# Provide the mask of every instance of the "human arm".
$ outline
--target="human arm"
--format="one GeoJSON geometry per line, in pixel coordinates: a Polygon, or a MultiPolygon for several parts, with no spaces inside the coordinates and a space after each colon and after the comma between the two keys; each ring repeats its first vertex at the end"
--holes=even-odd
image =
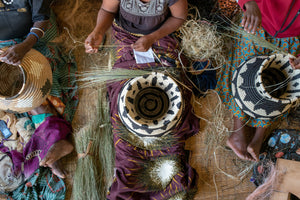
{"type": "Polygon", "coordinates": [[[98,51],[99,46],[101,43],[103,39],[105,33],[112,24],[113,21],[116,13],[117,13],[119,6],[119,1],[117,0],[103,0],[103,2],[100,9],[98,13],[96,26],[86,39],[85,41],[85,45],[86,53],[97,53],[98,51]]]}
{"type": "MultiPolygon", "coordinates": [[[[42,38],[48,27],[51,10],[50,7],[53,0],[28,0],[27,2],[28,4],[26,8],[26,12],[28,12],[27,16],[31,16],[31,22],[28,21],[29,26],[26,27],[29,31],[27,36],[23,42],[15,45],[9,48],[3,53],[0,56],[0,60],[1,60],[7,63],[16,65],[20,63],[25,54],[35,45],[38,39],[42,38]],[[30,30],[30,25],[33,24],[31,28],[30,30]]],[[[20,27],[20,30],[24,28],[22,26],[24,22],[19,21],[21,22],[17,21],[14,25],[16,27],[20,27]]],[[[17,3],[15,9],[20,8],[17,3]]],[[[22,34],[27,34],[22,31],[22,34]]]]}
{"type": "Polygon", "coordinates": [[[239,0],[238,2],[242,9],[244,10],[244,14],[241,25],[243,26],[245,31],[250,32],[253,34],[254,34],[257,29],[257,28],[261,26],[261,13],[256,1],[252,0],[239,0]]]}
{"type": "Polygon", "coordinates": [[[300,69],[300,56],[296,57],[298,58],[291,58],[289,59],[291,66],[295,69],[300,69]]]}
{"type": "Polygon", "coordinates": [[[131,47],[137,51],[146,51],[151,47],[153,43],[162,38],[168,35],[176,30],[185,22],[187,15],[188,11],[188,7],[187,0],[179,0],[168,8],[170,8],[171,15],[162,25],[159,29],[147,35],[143,36],[136,41],[131,47]]]}
{"type": "Polygon", "coordinates": [[[45,20],[41,21],[38,21],[34,23],[33,27],[35,27],[29,31],[35,33],[33,34],[29,34],[23,42],[10,47],[0,55],[0,60],[9,64],[18,65],[21,61],[25,54],[35,45],[38,40],[38,38],[42,38],[42,37],[48,26],[49,20],[45,20]]]}

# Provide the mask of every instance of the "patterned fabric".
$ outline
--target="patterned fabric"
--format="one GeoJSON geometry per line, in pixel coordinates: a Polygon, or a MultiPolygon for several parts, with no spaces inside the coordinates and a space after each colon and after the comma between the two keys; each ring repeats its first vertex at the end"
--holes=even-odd
{"type": "Polygon", "coordinates": [[[49,168],[45,168],[41,167],[41,168],[37,169],[31,177],[22,185],[18,187],[15,191],[8,193],[5,194],[7,200],[36,200],[40,199],[47,200],[61,200],[65,199],[65,195],[66,189],[64,182],[62,179],[54,175],[49,168]]]}
{"type": "Polygon", "coordinates": [[[273,132],[262,146],[261,153],[259,158],[260,160],[254,167],[253,175],[251,181],[255,183],[256,185],[260,185],[264,183],[265,178],[268,177],[269,172],[266,163],[271,162],[276,163],[277,158],[280,158],[290,160],[300,161],[300,131],[293,129],[278,129],[273,131],[273,132]]]}
{"type": "Polygon", "coordinates": [[[134,15],[143,16],[155,16],[164,14],[164,12],[166,12],[169,3],[168,0],[153,0],[148,2],[150,3],[144,3],[139,0],[125,0],[127,1],[121,0],[120,2],[120,6],[125,12],[130,13],[134,15]]]}
{"type": "Polygon", "coordinates": [[[116,18],[118,24],[126,30],[133,33],[149,34],[160,28],[165,21],[166,21],[170,14],[169,6],[170,7],[179,0],[152,0],[148,2],[143,2],[140,0],[120,0],[120,8],[118,14],[116,18]]]}
{"type": "Polygon", "coordinates": [[[220,10],[221,14],[223,14],[226,18],[231,19],[239,12],[240,8],[236,1],[237,0],[218,0],[218,6],[220,10]]]}
{"type": "MultiPolygon", "coordinates": [[[[287,113],[275,119],[271,120],[264,120],[254,119],[244,114],[236,104],[232,95],[231,84],[232,77],[234,73],[236,68],[244,61],[249,59],[255,56],[262,55],[269,55],[273,52],[266,48],[260,46],[256,44],[250,39],[237,34],[236,36],[238,39],[233,39],[233,44],[232,51],[229,52],[228,59],[226,63],[223,68],[221,68],[217,84],[217,90],[222,100],[229,109],[237,117],[243,121],[248,123],[247,125],[255,127],[267,127],[271,125],[274,121],[279,120],[286,117],[287,113]]],[[[274,44],[293,55],[298,55],[300,52],[300,41],[299,37],[283,38],[274,38],[270,36],[261,27],[256,33],[257,36],[261,37],[266,40],[273,44],[274,44]]]]}
{"type": "MultiPolygon", "coordinates": [[[[197,133],[199,129],[199,120],[192,114],[190,102],[185,102],[185,109],[182,115],[182,121],[176,127],[170,135],[173,141],[170,143],[166,142],[165,145],[161,145],[154,150],[137,147],[135,142],[123,139],[120,132],[129,131],[123,126],[118,114],[117,101],[120,91],[126,80],[123,81],[117,82],[108,85],[108,90],[110,106],[111,120],[113,128],[115,151],[115,176],[107,198],[112,200],[119,199],[129,199],[133,200],[148,199],[154,199],[158,200],[174,198],[175,199],[192,199],[196,188],[196,180],[197,176],[195,171],[192,167],[188,165],[187,159],[188,155],[184,149],[185,141],[187,138],[197,133]]],[[[175,68],[177,59],[176,48],[178,44],[174,38],[168,36],[156,42],[153,47],[154,52],[158,53],[168,68],[175,68]]],[[[120,46],[117,50],[118,53],[114,68],[140,69],[149,68],[154,69],[160,66],[158,62],[139,65],[136,64],[132,53],[132,49],[120,46]]],[[[126,32],[114,26],[114,34],[117,44],[130,44],[136,40],[138,36],[126,32]]],[[[188,91],[184,90],[183,94],[188,100],[191,94],[188,91]]],[[[147,143],[141,136],[139,139],[147,143]]]]}
{"type": "Polygon", "coordinates": [[[44,158],[51,146],[60,140],[67,139],[67,136],[72,132],[71,125],[67,121],[58,117],[54,116],[46,117],[46,120],[36,129],[34,133],[24,147],[24,149],[20,152],[14,149],[12,150],[4,146],[0,146],[0,151],[9,155],[12,159],[14,166],[14,173],[17,174],[23,173],[26,178],[30,177],[37,168],[38,170],[40,161],[44,158]]]}
{"type": "Polygon", "coordinates": [[[178,52],[175,50],[179,48],[178,41],[174,37],[170,36],[166,36],[162,39],[159,40],[152,45],[152,51],[156,54],[160,61],[160,63],[156,58],[156,62],[150,63],[141,64],[137,64],[134,55],[133,50],[130,45],[136,42],[142,35],[138,34],[132,34],[122,28],[115,23],[112,25],[113,35],[115,39],[115,43],[119,46],[116,50],[117,53],[114,68],[120,68],[139,69],[153,67],[160,67],[162,62],[166,66],[170,66],[175,67],[179,64],[178,57],[178,52]]]}

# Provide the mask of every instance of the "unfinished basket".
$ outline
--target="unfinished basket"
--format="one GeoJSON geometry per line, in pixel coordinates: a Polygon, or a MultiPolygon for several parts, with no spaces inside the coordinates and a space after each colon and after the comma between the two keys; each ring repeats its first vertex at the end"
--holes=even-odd
{"type": "Polygon", "coordinates": [[[260,119],[270,119],[278,117],[284,113],[296,103],[300,96],[300,70],[294,70],[290,64],[288,56],[279,54],[268,56],[261,56],[255,57],[247,61],[243,62],[235,72],[232,81],[232,91],[235,101],[242,111],[253,118],[260,119]]]}
{"type": "Polygon", "coordinates": [[[181,118],[181,114],[183,109],[183,100],[180,89],[176,82],[173,79],[166,75],[161,73],[154,72],[151,74],[137,77],[126,82],[123,87],[119,95],[118,102],[118,110],[121,121],[125,125],[127,129],[141,137],[159,137],[168,134],[176,125],[181,118]]]}
{"type": "Polygon", "coordinates": [[[52,85],[52,72],[51,67],[46,57],[36,50],[32,49],[23,57],[21,64],[17,66],[8,64],[0,61],[0,109],[2,110],[21,113],[29,111],[37,107],[43,103],[47,97],[50,92],[52,85]]]}

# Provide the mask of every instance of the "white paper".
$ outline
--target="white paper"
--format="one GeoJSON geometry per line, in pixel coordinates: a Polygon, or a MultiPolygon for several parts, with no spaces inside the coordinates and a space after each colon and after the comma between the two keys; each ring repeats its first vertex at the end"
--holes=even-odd
{"type": "Polygon", "coordinates": [[[135,59],[137,64],[141,64],[146,63],[155,62],[153,54],[152,48],[148,48],[150,49],[146,52],[142,52],[133,50],[135,59]]]}

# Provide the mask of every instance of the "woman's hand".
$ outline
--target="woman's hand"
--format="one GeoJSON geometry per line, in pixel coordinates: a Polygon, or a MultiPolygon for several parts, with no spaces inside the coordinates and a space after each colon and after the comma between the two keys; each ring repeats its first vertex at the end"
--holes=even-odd
{"type": "Polygon", "coordinates": [[[300,69],[300,56],[296,58],[291,58],[289,59],[291,66],[295,69],[300,69]]]}
{"type": "Polygon", "coordinates": [[[246,10],[244,13],[244,14],[241,25],[243,26],[245,31],[250,32],[253,34],[256,32],[257,28],[261,26],[261,13],[257,4],[255,1],[249,1],[245,3],[244,6],[246,10]]]}
{"type": "Polygon", "coordinates": [[[90,34],[85,41],[85,50],[86,48],[85,52],[88,53],[97,53],[100,45],[102,42],[104,36],[101,34],[97,33],[93,31],[91,34],[90,32],[90,34]]]}
{"type": "Polygon", "coordinates": [[[30,47],[29,47],[24,43],[19,43],[21,44],[17,44],[9,48],[0,55],[0,60],[3,62],[8,63],[6,64],[18,65],[20,64],[22,59],[27,52],[32,48],[30,47]]]}
{"type": "Polygon", "coordinates": [[[141,37],[133,44],[132,43],[132,48],[137,51],[145,52],[149,50],[148,49],[152,46],[155,41],[155,39],[150,35],[146,35],[141,37]]]}

